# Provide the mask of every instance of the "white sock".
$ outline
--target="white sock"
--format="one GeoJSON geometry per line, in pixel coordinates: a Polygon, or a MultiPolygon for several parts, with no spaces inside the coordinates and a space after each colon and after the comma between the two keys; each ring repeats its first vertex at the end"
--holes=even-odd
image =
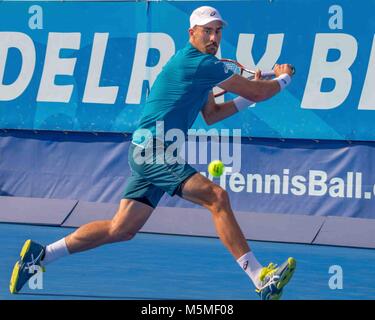
{"type": "Polygon", "coordinates": [[[261,270],[263,267],[258,261],[251,250],[238,259],[237,262],[250,278],[256,287],[259,288],[260,284],[260,280],[259,277],[261,270]]]}
{"type": "Polygon", "coordinates": [[[51,244],[46,247],[45,255],[42,261],[42,263],[44,266],[62,257],[66,256],[70,254],[68,250],[66,245],[65,238],[63,238],[51,244]]]}

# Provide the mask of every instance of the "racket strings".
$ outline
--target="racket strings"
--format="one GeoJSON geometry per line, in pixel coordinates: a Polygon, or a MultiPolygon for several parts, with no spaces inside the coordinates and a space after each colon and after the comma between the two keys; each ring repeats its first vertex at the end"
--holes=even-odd
{"type": "Polygon", "coordinates": [[[227,69],[232,71],[233,73],[238,74],[242,74],[242,70],[239,66],[232,62],[229,62],[225,61],[224,64],[227,69]]]}

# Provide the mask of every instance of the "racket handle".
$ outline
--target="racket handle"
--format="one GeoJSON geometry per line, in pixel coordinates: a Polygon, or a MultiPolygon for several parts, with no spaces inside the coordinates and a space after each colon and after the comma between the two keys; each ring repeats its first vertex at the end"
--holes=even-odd
{"type": "MultiPolygon", "coordinates": [[[[275,72],[273,71],[265,71],[261,73],[262,77],[264,78],[268,78],[273,77],[275,76],[275,72]]],[[[291,71],[292,71],[292,75],[294,75],[296,70],[295,71],[295,67],[292,65],[290,65],[291,71]]]]}
{"type": "Polygon", "coordinates": [[[265,71],[261,72],[261,74],[262,78],[266,78],[273,77],[275,76],[275,72],[273,71],[265,71]]]}

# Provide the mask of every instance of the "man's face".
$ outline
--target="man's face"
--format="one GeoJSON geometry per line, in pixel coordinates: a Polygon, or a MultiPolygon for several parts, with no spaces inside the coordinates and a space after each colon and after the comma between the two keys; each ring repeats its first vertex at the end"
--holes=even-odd
{"type": "Polygon", "coordinates": [[[194,47],[196,47],[200,52],[215,55],[217,51],[221,41],[222,33],[222,22],[217,20],[209,23],[203,26],[196,26],[191,29],[189,29],[190,41],[194,47]]]}

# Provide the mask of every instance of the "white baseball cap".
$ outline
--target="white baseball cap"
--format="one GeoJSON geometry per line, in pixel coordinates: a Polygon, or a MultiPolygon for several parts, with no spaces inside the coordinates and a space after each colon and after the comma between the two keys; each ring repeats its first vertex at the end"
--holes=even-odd
{"type": "Polygon", "coordinates": [[[208,6],[201,6],[193,11],[190,17],[190,28],[192,28],[196,25],[202,26],[212,21],[213,21],[217,20],[222,22],[224,26],[228,23],[224,20],[223,20],[218,10],[212,7],[208,6]]]}

